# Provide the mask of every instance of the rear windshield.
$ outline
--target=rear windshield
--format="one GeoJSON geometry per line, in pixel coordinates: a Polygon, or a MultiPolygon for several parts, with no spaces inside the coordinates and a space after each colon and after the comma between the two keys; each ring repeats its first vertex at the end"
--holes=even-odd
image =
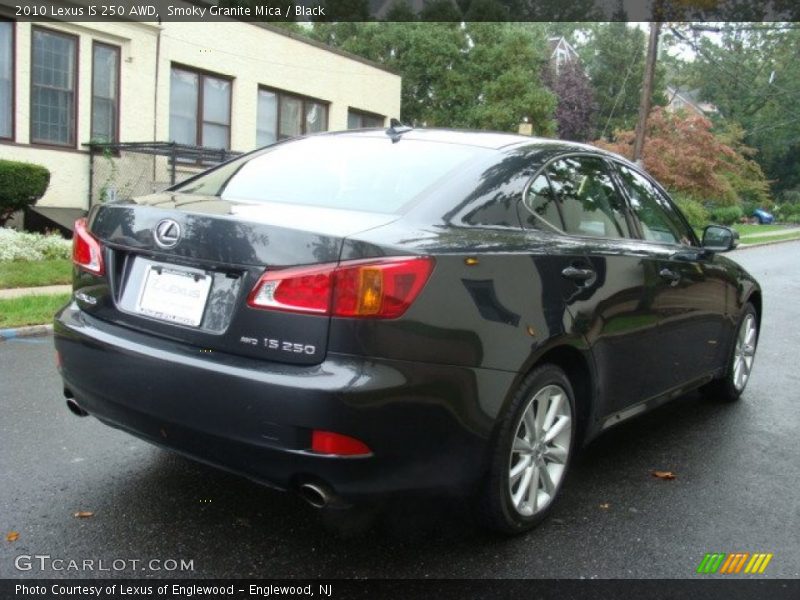
{"type": "Polygon", "coordinates": [[[219,196],[224,199],[263,202],[276,202],[385,213],[396,213],[421,193],[459,166],[477,155],[488,151],[484,148],[414,140],[401,140],[393,144],[390,138],[327,136],[317,136],[277,145],[262,152],[233,161],[175,188],[176,192],[219,196]]]}

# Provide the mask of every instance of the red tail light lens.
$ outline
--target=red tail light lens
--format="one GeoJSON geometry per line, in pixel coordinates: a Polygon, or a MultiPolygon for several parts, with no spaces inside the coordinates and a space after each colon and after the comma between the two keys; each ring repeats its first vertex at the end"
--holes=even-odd
{"type": "Polygon", "coordinates": [[[96,275],[103,275],[105,272],[101,246],[97,239],[88,231],[86,218],[81,218],[76,221],[74,227],[73,244],[72,255],[73,263],[80,268],[96,275]]]}
{"type": "Polygon", "coordinates": [[[317,314],[329,314],[329,309],[334,265],[319,265],[314,267],[286,269],[264,273],[248,297],[248,305],[255,308],[260,308],[317,314]]]}
{"type": "Polygon", "coordinates": [[[365,444],[359,440],[345,435],[326,431],[314,430],[312,433],[312,441],[311,448],[312,452],[323,454],[345,456],[364,456],[373,454],[371,449],[365,444]]]}
{"type": "Polygon", "coordinates": [[[403,257],[361,261],[347,261],[337,266],[331,264],[267,272],[261,278],[249,296],[248,303],[250,307],[343,317],[392,319],[401,316],[419,295],[433,270],[434,260],[429,257],[403,257]]]}

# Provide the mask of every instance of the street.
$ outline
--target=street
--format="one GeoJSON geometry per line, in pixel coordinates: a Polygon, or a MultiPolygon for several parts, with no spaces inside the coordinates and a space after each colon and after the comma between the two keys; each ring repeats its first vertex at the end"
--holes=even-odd
{"type": "Polygon", "coordinates": [[[566,481],[562,496],[548,520],[527,536],[504,540],[484,533],[474,526],[465,507],[448,501],[411,501],[394,506],[369,529],[349,535],[331,533],[311,508],[295,496],[274,491],[159,449],[90,418],[79,419],[67,411],[55,367],[52,338],[22,338],[0,343],[2,418],[0,425],[0,577],[124,577],[417,578],[696,578],[695,570],[706,552],[766,552],[775,554],[763,577],[800,578],[800,499],[797,482],[800,477],[799,347],[800,295],[799,241],[736,251],[730,255],[758,278],[763,288],[765,316],[753,375],[742,402],[723,406],[694,393],[607,432],[580,452],[566,481]],[[73,560],[192,561],[192,572],[136,568],[107,572],[17,570],[14,557],[38,554],[73,560]],[[677,479],[664,481],[650,475],[652,470],[672,471],[677,479]],[[10,531],[20,532],[15,542],[5,540],[10,531]],[[78,511],[90,511],[94,515],[77,519],[78,511]]]}

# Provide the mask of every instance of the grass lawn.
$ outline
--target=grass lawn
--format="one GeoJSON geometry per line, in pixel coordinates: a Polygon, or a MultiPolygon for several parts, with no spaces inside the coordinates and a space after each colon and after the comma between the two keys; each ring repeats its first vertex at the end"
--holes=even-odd
{"type": "Polygon", "coordinates": [[[53,259],[38,261],[0,261],[0,289],[42,286],[60,284],[67,284],[72,282],[72,265],[69,259],[53,259]]]}
{"type": "Polygon", "coordinates": [[[791,225],[777,224],[764,225],[754,224],[736,224],[732,227],[739,232],[741,237],[744,237],[750,234],[757,233],[764,233],[791,228],[791,225]]]}
{"type": "Polygon", "coordinates": [[[796,239],[800,239],[800,228],[795,232],[766,236],[752,237],[742,236],[740,239],[740,243],[744,245],[751,244],[796,239]]]}
{"type": "Polygon", "coordinates": [[[48,324],[52,322],[55,312],[67,303],[70,297],[70,293],[64,294],[27,296],[9,299],[0,299],[0,329],[31,325],[48,324]]]}

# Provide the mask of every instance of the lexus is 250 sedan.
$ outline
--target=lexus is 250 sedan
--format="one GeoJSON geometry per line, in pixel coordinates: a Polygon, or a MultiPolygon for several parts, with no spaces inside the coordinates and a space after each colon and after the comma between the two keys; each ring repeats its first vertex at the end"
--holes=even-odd
{"type": "Polygon", "coordinates": [[[609,427],[697,387],[730,402],[743,393],[753,366],[762,308],[760,285],[738,265],[719,254],[737,245],[734,231],[710,225],[700,240],[661,186],[625,159],[588,146],[503,134],[393,128],[324,134],[281,142],[225,163],[158,194],[96,206],[76,225],[74,239],[74,295],[55,318],[55,344],[69,408],[149,441],[276,488],[296,491],[314,506],[347,506],[412,492],[469,494],[486,524],[507,534],[527,530],[548,514],[577,448],[609,427]]]}

